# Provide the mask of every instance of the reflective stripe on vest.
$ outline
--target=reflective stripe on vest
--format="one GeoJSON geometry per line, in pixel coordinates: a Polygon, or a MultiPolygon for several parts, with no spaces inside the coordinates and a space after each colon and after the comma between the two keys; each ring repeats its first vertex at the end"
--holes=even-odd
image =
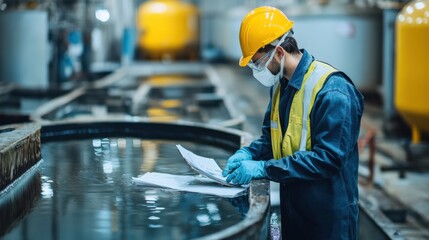
{"type": "Polygon", "coordinates": [[[276,89],[272,98],[271,119],[271,139],[273,155],[276,160],[292,154],[297,151],[311,150],[310,114],[317,94],[319,92],[329,75],[337,71],[336,69],[327,64],[317,61],[313,61],[304,77],[302,86],[295,94],[292,101],[287,128],[284,136],[283,137],[279,115],[280,84],[276,89]]]}

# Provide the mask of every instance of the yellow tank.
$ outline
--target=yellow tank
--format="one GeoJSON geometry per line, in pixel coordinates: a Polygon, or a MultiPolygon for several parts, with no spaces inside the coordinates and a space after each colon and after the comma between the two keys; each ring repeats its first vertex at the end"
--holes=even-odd
{"type": "Polygon", "coordinates": [[[422,135],[429,133],[429,0],[418,0],[407,3],[398,15],[396,21],[396,71],[395,104],[399,113],[411,127],[412,131],[412,139],[413,143],[419,143],[422,139],[422,135]]]}
{"type": "Polygon", "coordinates": [[[148,58],[152,60],[196,59],[198,56],[199,30],[198,12],[197,8],[191,4],[182,2],[178,0],[149,0],[139,6],[137,14],[137,21],[139,54],[141,58],[148,58]]]}

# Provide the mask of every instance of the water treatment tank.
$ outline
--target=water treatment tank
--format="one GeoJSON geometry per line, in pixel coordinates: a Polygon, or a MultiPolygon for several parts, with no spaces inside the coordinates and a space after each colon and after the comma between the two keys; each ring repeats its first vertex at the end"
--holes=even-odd
{"type": "Polygon", "coordinates": [[[196,58],[198,54],[197,50],[199,38],[198,27],[198,11],[196,7],[188,3],[185,3],[178,0],[151,0],[142,4],[138,9],[137,16],[138,42],[139,52],[140,58],[148,58],[153,60],[187,58],[196,58]]]}
{"type": "Polygon", "coordinates": [[[422,133],[429,133],[429,103],[428,87],[429,81],[429,4],[429,0],[418,0],[407,3],[398,15],[396,21],[396,73],[395,104],[399,113],[407,122],[411,126],[413,143],[417,143],[421,141],[422,133]]]}

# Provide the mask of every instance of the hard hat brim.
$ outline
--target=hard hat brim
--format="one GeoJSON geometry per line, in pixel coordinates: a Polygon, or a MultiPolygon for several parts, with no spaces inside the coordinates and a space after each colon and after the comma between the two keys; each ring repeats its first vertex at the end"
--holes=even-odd
{"type": "Polygon", "coordinates": [[[252,55],[245,57],[241,57],[239,61],[239,66],[242,67],[246,67],[250,60],[253,56],[254,55],[252,55]]]}

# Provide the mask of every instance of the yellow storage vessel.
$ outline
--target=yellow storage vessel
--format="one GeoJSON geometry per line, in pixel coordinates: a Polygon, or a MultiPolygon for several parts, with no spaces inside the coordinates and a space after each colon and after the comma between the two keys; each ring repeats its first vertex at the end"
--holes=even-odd
{"type": "Polygon", "coordinates": [[[178,0],[150,0],[140,5],[138,9],[137,16],[138,40],[139,54],[141,58],[146,58],[154,60],[194,59],[198,57],[199,31],[198,11],[196,7],[188,3],[182,2],[178,0]]]}
{"type": "Polygon", "coordinates": [[[418,143],[422,141],[422,136],[429,134],[429,0],[418,0],[407,3],[398,15],[396,21],[396,75],[395,98],[395,104],[398,111],[411,127],[412,131],[412,139],[413,143],[418,143]]]}

